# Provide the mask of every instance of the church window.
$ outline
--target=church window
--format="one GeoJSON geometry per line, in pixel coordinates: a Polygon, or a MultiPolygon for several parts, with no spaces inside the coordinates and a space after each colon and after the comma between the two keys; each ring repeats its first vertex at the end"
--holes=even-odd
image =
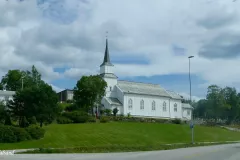
{"type": "Polygon", "coordinates": [[[166,102],[164,102],[163,105],[163,111],[167,111],[166,104],[166,102]]]}
{"type": "Polygon", "coordinates": [[[128,102],[128,108],[131,109],[132,109],[132,99],[129,99],[128,102]]]}
{"type": "Polygon", "coordinates": [[[152,103],[152,110],[156,110],[155,105],[156,105],[154,100],[152,103]]]}
{"type": "Polygon", "coordinates": [[[175,102],[174,107],[174,112],[177,112],[177,104],[175,102]]]}
{"type": "Polygon", "coordinates": [[[110,92],[112,89],[112,87],[110,87],[110,92]]]}
{"type": "Polygon", "coordinates": [[[144,108],[144,102],[145,101],[141,100],[140,105],[140,109],[143,110],[144,108]]]}

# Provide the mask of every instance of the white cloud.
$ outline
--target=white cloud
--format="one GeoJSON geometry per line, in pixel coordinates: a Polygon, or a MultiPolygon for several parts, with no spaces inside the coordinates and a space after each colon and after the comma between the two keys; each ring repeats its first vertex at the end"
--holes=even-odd
{"type": "Polygon", "coordinates": [[[110,57],[120,54],[127,59],[130,56],[147,57],[149,64],[144,65],[134,64],[115,64],[116,68],[116,74],[121,77],[128,76],[145,76],[188,73],[188,55],[193,55],[196,57],[192,61],[192,73],[197,75],[208,83],[216,83],[220,85],[235,85],[239,88],[240,75],[239,62],[240,58],[237,56],[227,59],[209,59],[205,56],[198,56],[199,51],[204,45],[208,46],[215,38],[224,33],[232,33],[236,35],[240,35],[240,23],[239,19],[240,15],[240,2],[237,1],[233,3],[231,0],[221,0],[215,1],[203,0],[199,1],[185,0],[178,1],[174,0],[154,0],[150,1],[142,0],[122,0],[116,1],[108,0],[94,1],[96,0],[82,1],[77,0],[65,1],[61,0],[57,5],[53,3],[37,6],[35,0],[26,0],[20,3],[13,1],[0,1],[0,73],[15,68],[25,69],[35,64],[46,80],[50,82],[63,76],[70,78],[78,79],[81,75],[96,73],[103,58],[105,31],[109,32],[110,57]],[[172,44],[176,44],[187,49],[187,55],[184,57],[173,55],[171,49],[172,44]],[[53,67],[64,67],[71,68],[61,75],[53,71],[53,67]]]}

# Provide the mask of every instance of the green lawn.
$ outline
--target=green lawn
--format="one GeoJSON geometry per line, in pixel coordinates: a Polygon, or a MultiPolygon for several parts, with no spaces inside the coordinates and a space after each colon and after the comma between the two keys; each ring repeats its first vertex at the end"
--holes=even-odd
{"type": "MultiPolygon", "coordinates": [[[[53,124],[45,127],[46,131],[45,137],[40,140],[20,142],[21,143],[6,144],[0,143],[0,150],[2,149],[43,148],[47,148],[49,147],[56,148],[83,147],[102,147],[100,146],[109,147],[119,145],[128,146],[132,146],[136,145],[141,146],[154,146],[162,144],[175,143],[187,143],[191,142],[191,131],[188,125],[161,124],[153,123],[147,123],[114,122],[110,123],[69,124],[65,125],[53,124]]],[[[240,132],[234,132],[230,131],[220,128],[197,126],[195,128],[195,142],[222,141],[229,141],[240,140],[240,132]]]]}

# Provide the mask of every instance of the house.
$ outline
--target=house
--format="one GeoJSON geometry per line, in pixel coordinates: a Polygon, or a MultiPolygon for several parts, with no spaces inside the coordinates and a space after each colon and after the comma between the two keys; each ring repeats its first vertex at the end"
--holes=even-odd
{"type": "Polygon", "coordinates": [[[108,40],[106,40],[106,45],[103,63],[100,66],[100,75],[107,83],[106,95],[103,98],[101,102],[104,108],[113,109],[117,107],[119,111],[118,114],[126,115],[130,113],[133,116],[146,117],[163,118],[167,118],[171,119],[174,118],[178,118],[184,120],[191,120],[192,108],[189,104],[182,103],[182,97],[174,91],[170,91],[166,90],[158,84],[142,83],[138,82],[124,81],[118,79],[114,72],[114,65],[111,63],[110,58],[108,46],[108,40]]]}
{"type": "Polygon", "coordinates": [[[0,90],[0,101],[1,101],[6,104],[7,101],[9,100],[13,100],[13,96],[15,93],[15,91],[12,91],[0,90]]]}
{"type": "Polygon", "coordinates": [[[73,90],[67,89],[66,89],[62,91],[58,93],[57,92],[59,99],[60,102],[65,102],[69,100],[73,100],[73,90]]]}

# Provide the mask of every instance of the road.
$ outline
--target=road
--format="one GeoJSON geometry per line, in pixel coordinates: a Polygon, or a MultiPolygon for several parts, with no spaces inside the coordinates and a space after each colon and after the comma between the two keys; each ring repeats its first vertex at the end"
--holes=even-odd
{"type": "Polygon", "coordinates": [[[4,156],[0,156],[0,160],[56,160],[114,160],[169,160],[240,160],[240,143],[236,144],[232,144],[200,147],[186,148],[180,149],[160,151],[141,152],[121,153],[114,153],[82,154],[35,154],[31,155],[27,154],[19,154],[4,156]]]}

